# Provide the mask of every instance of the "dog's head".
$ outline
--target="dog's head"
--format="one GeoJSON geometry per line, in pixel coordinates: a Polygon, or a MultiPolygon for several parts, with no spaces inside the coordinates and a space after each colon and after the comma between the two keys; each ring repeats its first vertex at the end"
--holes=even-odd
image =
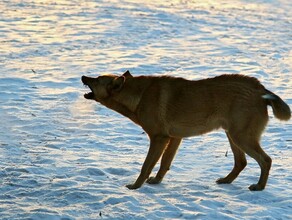
{"type": "Polygon", "coordinates": [[[84,97],[87,99],[91,99],[96,101],[101,102],[106,99],[110,96],[118,92],[123,88],[126,78],[133,77],[128,70],[123,75],[119,76],[115,75],[103,75],[95,78],[84,76],[83,75],[81,79],[84,85],[88,86],[90,88],[91,92],[85,94],[84,97]]]}

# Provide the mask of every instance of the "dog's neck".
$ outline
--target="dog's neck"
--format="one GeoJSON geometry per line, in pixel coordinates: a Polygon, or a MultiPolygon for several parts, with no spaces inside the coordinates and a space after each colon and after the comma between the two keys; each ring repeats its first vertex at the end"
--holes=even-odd
{"type": "Polygon", "coordinates": [[[143,80],[144,77],[134,77],[126,80],[125,84],[121,90],[120,92],[114,93],[109,97],[100,104],[102,104],[111,109],[127,117],[137,124],[139,124],[139,122],[137,116],[136,111],[139,105],[141,99],[145,90],[148,86],[148,84],[149,80],[147,80],[143,83],[138,84],[139,86],[134,82],[138,80],[143,80]]]}
{"type": "Polygon", "coordinates": [[[134,123],[139,124],[139,122],[135,113],[135,112],[132,111],[126,106],[112,98],[108,98],[108,99],[102,101],[101,104],[102,104],[111,109],[121,114],[126,117],[127,117],[134,122],[134,123]]]}

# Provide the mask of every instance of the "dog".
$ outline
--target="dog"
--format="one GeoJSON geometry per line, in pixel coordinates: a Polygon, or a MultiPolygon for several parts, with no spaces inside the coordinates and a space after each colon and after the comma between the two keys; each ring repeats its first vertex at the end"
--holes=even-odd
{"type": "Polygon", "coordinates": [[[268,178],[272,160],[262,149],[259,142],[262,133],[268,121],[268,115],[267,106],[271,106],[275,117],[281,120],[289,120],[291,116],[291,111],[289,107],[281,98],[265,88],[256,78],[245,76],[238,74],[223,75],[211,78],[194,81],[166,76],[133,76],[128,70],[122,75],[102,75],[96,78],[82,76],[81,81],[92,90],[83,96],[87,99],[94,100],[128,118],[141,127],[148,134],[150,141],[150,147],[139,176],[133,184],[126,185],[128,189],[136,189],[141,187],[145,181],[150,184],[156,184],[160,183],[169,169],[179,146],[183,138],[203,134],[222,127],[225,131],[234,155],[234,167],[226,177],[217,179],[217,184],[231,184],[247,164],[245,153],[255,159],[260,166],[261,172],[258,182],[248,187],[252,191],[259,191],[265,188],[268,178]],[[149,177],[154,166],[161,157],[161,164],[158,172],[155,177],[149,177]]]}

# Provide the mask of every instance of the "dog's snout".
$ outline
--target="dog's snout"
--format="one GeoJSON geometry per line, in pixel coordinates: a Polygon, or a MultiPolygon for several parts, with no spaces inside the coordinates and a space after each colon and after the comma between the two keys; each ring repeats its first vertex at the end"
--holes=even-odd
{"type": "Polygon", "coordinates": [[[82,75],[81,80],[84,84],[86,84],[88,77],[84,76],[83,77],[82,75]]]}

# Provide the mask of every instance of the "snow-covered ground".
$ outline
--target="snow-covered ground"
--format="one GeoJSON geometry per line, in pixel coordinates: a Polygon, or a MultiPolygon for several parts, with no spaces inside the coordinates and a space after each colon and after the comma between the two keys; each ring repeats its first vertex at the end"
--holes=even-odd
{"type": "Polygon", "coordinates": [[[72,0],[1,0],[0,5],[0,219],[183,219],[292,219],[292,120],[282,123],[275,119],[270,110],[270,122],[262,138],[263,149],[274,159],[267,188],[260,192],[250,192],[247,187],[258,180],[260,169],[254,160],[248,158],[248,166],[232,185],[217,185],[214,180],[227,174],[233,166],[233,156],[229,149],[227,138],[221,130],[205,135],[184,140],[169,172],[161,185],[146,185],[132,192],[124,186],[134,181],[140,170],[148,149],[148,139],[141,129],[125,118],[97,104],[83,98],[83,93],[88,91],[79,80],[82,75],[94,76],[103,73],[121,73],[128,69],[135,75],[155,75],[160,74],[184,77],[190,79],[198,79],[224,74],[239,73],[256,77],[269,89],[280,95],[292,107],[292,6],[290,0],[170,0],[166,1],[118,0],[90,0],[84,1],[72,0]]]}

